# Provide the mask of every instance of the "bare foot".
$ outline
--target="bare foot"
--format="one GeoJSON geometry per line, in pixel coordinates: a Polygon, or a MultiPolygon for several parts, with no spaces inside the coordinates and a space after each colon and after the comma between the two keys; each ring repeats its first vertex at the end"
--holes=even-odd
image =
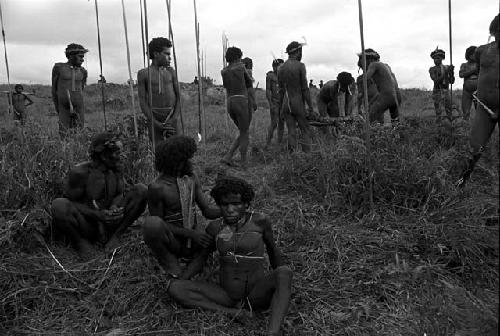
{"type": "Polygon", "coordinates": [[[104,248],[107,253],[114,251],[114,250],[120,246],[120,241],[117,237],[113,235],[108,241],[105,246],[104,248]]]}
{"type": "Polygon", "coordinates": [[[75,248],[79,256],[82,261],[86,261],[92,259],[94,256],[95,252],[94,248],[87,240],[83,239],[76,244],[75,248]]]}

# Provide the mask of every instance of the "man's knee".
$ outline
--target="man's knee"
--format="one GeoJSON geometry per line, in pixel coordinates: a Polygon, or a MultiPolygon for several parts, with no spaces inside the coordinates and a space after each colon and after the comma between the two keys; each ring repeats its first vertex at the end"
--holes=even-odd
{"type": "Polygon", "coordinates": [[[141,183],[136,183],[132,188],[130,192],[133,200],[140,202],[146,201],[147,197],[147,193],[148,189],[147,186],[141,183]]]}
{"type": "Polygon", "coordinates": [[[165,224],[163,220],[159,217],[157,216],[149,216],[145,218],[143,225],[143,232],[144,238],[152,239],[153,238],[158,237],[164,232],[165,228],[165,224]]]}
{"type": "Polygon", "coordinates": [[[290,281],[292,279],[293,275],[293,273],[289,266],[283,265],[276,268],[276,275],[277,279],[290,281]]]}
{"type": "Polygon", "coordinates": [[[70,210],[71,212],[72,205],[71,201],[66,198],[57,198],[52,202],[51,207],[51,212],[54,219],[59,219],[64,218],[70,215],[70,210]]]}

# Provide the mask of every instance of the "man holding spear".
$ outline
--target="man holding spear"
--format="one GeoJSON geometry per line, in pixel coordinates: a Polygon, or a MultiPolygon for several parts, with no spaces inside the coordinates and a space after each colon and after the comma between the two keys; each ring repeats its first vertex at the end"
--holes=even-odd
{"type": "Polygon", "coordinates": [[[169,136],[181,133],[177,118],[179,114],[180,100],[180,93],[178,92],[177,77],[174,69],[169,65],[172,59],[171,54],[172,43],[168,39],[161,37],[152,39],[148,46],[149,50],[149,56],[153,63],[147,68],[139,70],[137,79],[139,100],[141,109],[148,120],[149,124],[149,136],[152,141],[156,142],[168,138],[169,136]]]}

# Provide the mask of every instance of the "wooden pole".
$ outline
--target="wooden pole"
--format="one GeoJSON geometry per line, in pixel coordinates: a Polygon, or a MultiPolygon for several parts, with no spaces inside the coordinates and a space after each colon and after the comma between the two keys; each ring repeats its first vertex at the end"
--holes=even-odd
{"type": "Polygon", "coordinates": [[[0,18],[2,34],[4,49],[4,56],[5,60],[6,70],[8,89],[9,91],[7,95],[8,97],[8,103],[9,113],[15,113],[13,108],[12,95],[12,90],[10,82],[10,74],[8,60],[8,56],[6,44],[6,36],[4,28],[4,23],[2,10],[1,5],[1,0],[0,1],[0,18]]]}
{"type": "Polygon", "coordinates": [[[365,141],[367,153],[368,167],[369,196],[370,206],[370,210],[373,214],[374,209],[373,192],[373,171],[371,154],[370,137],[370,123],[369,108],[367,82],[366,74],[367,72],[366,59],[364,39],[363,16],[362,11],[362,1],[358,0],[359,17],[359,21],[361,44],[363,65],[363,80],[364,100],[365,118],[366,116],[365,129],[365,141]]]}
{"type": "Polygon", "coordinates": [[[178,74],[178,66],[176,54],[172,24],[171,17],[171,0],[166,0],[167,10],[168,14],[169,28],[169,37],[171,41],[172,45],[172,49],[174,62],[175,71],[177,80],[177,86],[179,97],[179,114],[181,125],[182,134],[184,134],[185,133],[183,117],[182,110],[182,96],[180,96],[181,92],[181,91],[178,74]]]}
{"type": "MultiPolygon", "coordinates": [[[[451,4],[451,0],[448,0],[448,8],[449,28],[449,43],[450,61],[450,65],[453,65],[453,59],[452,54],[453,56],[452,49],[452,23],[451,4]]],[[[453,112],[453,83],[450,83],[450,104],[453,112]]]]}
{"type": "Polygon", "coordinates": [[[99,20],[98,9],[98,5],[97,0],[95,0],[95,8],[96,18],[97,28],[98,46],[99,62],[100,68],[101,90],[102,101],[102,105],[104,120],[104,129],[107,130],[107,120],[106,116],[105,97],[105,79],[103,75],[102,66],[102,53],[101,48],[100,31],[99,20]]]}
{"type": "Polygon", "coordinates": [[[134,133],[137,139],[138,135],[137,116],[136,117],[135,101],[133,85],[133,81],[131,69],[130,56],[130,52],[128,34],[126,16],[124,1],[125,0],[121,0],[123,16],[123,20],[125,36],[126,45],[127,61],[129,77],[129,84],[131,99],[132,109],[133,113],[134,129],[134,133]]]}
{"type": "Polygon", "coordinates": [[[197,69],[199,81],[198,82],[198,94],[199,116],[199,130],[198,137],[199,141],[204,141],[206,144],[206,120],[204,110],[202,89],[203,91],[203,84],[201,78],[200,50],[199,45],[200,35],[199,28],[199,24],[198,20],[197,11],[196,0],[193,0],[195,20],[195,31],[196,41],[197,63],[197,69]]]}
{"type": "MultiPolygon", "coordinates": [[[[227,65],[227,63],[225,57],[228,46],[228,39],[225,33],[226,32],[223,32],[222,37],[222,64],[224,69],[227,65]]],[[[225,89],[224,91],[224,99],[225,119],[224,117],[225,123],[225,130],[229,129],[228,128],[229,118],[227,106],[227,93],[225,89]]]]}
{"type": "MultiPolygon", "coordinates": [[[[151,131],[152,147],[152,151],[153,155],[155,154],[156,144],[154,124],[153,107],[152,91],[151,70],[150,60],[149,47],[146,47],[147,63],[148,67],[147,75],[148,73],[148,93],[149,107],[151,110],[151,131]]],[[[149,42],[148,26],[147,9],[147,0],[143,0],[144,2],[144,26],[145,38],[146,42],[149,42]]]]}
{"type": "Polygon", "coordinates": [[[144,39],[144,28],[143,13],[144,9],[143,0],[140,0],[140,13],[141,27],[141,31],[142,49],[143,66],[145,69],[146,65],[146,52],[145,47],[146,45],[144,39]]]}

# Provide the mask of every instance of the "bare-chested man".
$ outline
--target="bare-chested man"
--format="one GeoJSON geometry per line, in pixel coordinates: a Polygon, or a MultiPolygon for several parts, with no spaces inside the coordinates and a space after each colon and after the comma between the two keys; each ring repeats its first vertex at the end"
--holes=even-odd
{"type": "Polygon", "coordinates": [[[152,39],[148,46],[148,53],[152,63],[149,67],[139,70],[137,79],[139,100],[141,109],[148,121],[149,136],[151,141],[157,143],[170,136],[181,133],[178,121],[179,110],[180,106],[180,94],[178,91],[177,78],[174,70],[170,65],[172,57],[171,54],[172,43],[168,39],[161,37],[152,39]]]}
{"type": "Polygon", "coordinates": [[[291,295],[292,271],[284,262],[282,255],[274,240],[272,222],[266,215],[248,209],[255,195],[252,186],[242,179],[231,177],[223,177],[217,181],[211,193],[222,213],[222,219],[209,223],[205,233],[210,238],[211,242],[190,265],[182,275],[180,280],[172,280],[167,292],[175,300],[186,307],[199,307],[235,315],[241,313],[241,308],[246,307],[252,310],[271,310],[267,335],[282,335],[281,327],[288,310],[291,295]],[[188,280],[200,271],[209,255],[214,251],[218,251],[220,266],[220,280],[218,284],[202,281],[188,280]],[[265,259],[266,249],[272,270],[267,269],[265,259]]]}
{"type": "MultiPolygon", "coordinates": [[[[363,78],[363,74],[358,76],[356,80],[357,92],[357,107],[359,115],[363,115],[364,107],[364,97],[363,78]]],[[[378,95],[378,89],[372,77],[367,83],[368,108],[368,110],[370,105],[371,105],[378,95]]]]}
{"type": "Polygon", "coordinates": [[[196,228],[196,217],[194,206],[196,202],[205,217],[212,219],[221,217],[220,208],[210,205],[201,188],[200,183],[192,170],[191,159],[196,151],[196,143],[192,138],[180,135],[175,135],[158,144],[155,154],[155,167],[161,175],[148,187],[148,206],[151,216],[146,218],[143,228],[144,239],[146,243],[152,250],[161,266],[167,274],[175,278],[180,277],[181,269],[177,258],[184,257],[195,257],[197,252],[211,244],[211,237],[196,228]]]}
{"type": "Polygon", "coordinates": [[[228,64],[221,72],[224,87],[227,93],[227,111],[240,132],[227,153],[220,162],[232,166],[237,166],[232,159],[236,150],[239,148],[240,154],[240,167],[245,168],[247,164],[247,155],[249,140],[249,129],[252,117],[252,112],[256,110],[257,106],[255,100],[251,75],[250,75],[241,61],[242,53],[240,49],[236,47],[228,47],[225,57],[228,64]]]}
{"type": "Polygon", "coordinates": [[[277,134],[277,141],[280,145],[283,139],[284,127],[284,119],[281,113],[280,102],[279,87],[277,74],[278,68],[285,62],[281,59],[274,59],[272,63],[272,71],[269,71],[266,75],[266,97],[268,101],[270,110],[270,125],[268,131],[266,144],[265,149],[269,147],[276,128],[278,129],[277,134]]]}
{"type": "Polygon", "coordinates": [[[26,120],[26,107],[32,105],[33,101],[27,95],[23,93],[23,86],[20,84],[16,84],[14,89],[14,93],[12,95],[12,102],[13,108],[14,120],[18,121],[22,125],[24,125],[26,120]]]}
{"type": "Polygon", "coordinates": [[[82,91],[85,87],[88,75],[87,70],[82,65],[84,61],[84,55],[89,51],[81,45],[73,43],[67,46],[65,53],[68,60],[66,63],[57,63],[53,66],[52,73],[52,97],[55,109],[59,117],[59,132],[62,138],[65,136],[69,129],[77,127],[80,128],[84,126],[84,113],[85,109],[82,91]]]}
{"type": "Polygon", "coordinates": [[[92,141],[89,151],[91,160],[80,164],[70,170],[67,177],[66,198],[55,199],[52,204],[53,221],[55,228],[68,237],[82,258],[87,258],[92,249],[90,243],[97,242],[105,244],[107,250],[114,248],[118,243],[118,238],[145,210],[147,187],[141,183],[128,188],[125,184],[121,170],[121,154],[122,144],[117,135],[107,132],[96,135],[92,141]]]}
{"type": "Polygon", "coordinates": [[[474,59],[474,55],[477,48],[476,46],[471,46],[466,49],[465,55],[466,63],[461,64],[459,73],[459,77],[464,79],[462,94],[462,103],[461,101],[462,108],[463,118],[468,121],[473,100],[473,93],[477,90],[478,70],[479,70],[478,65],[474,59]]]}
{"type": "MultiPolygon", "coordinates": [[[[375,97],[369,108],[369,114],[370,122],[375,122],[384,123],[384,112],[389,109],[392,124],[399,122],[399,109],[400,99],[399,90],[396,78],[389,65],[385,63],[380,62],[380,57],[378,53],[370,48],[365,50],[367,65],[366,77],[368,82],[373,78],[379,94],[375,97]]],[[[359,54],[358,66],[362,64],[362,54],[359,54]]]]}
{"type": "Polygon", "coordinates": [[[437,123],[441,121],[442,109],[443,103],[445,110],[447,116],[450,121],[452,120],[452,104],[449,89],[450,84],[453,84],[455,80],[454,73],[454,69],[453,65],[443,65],[442,62],[445,58],[445,52],[441,49],[437,48],[429,54],[434,61],[435,66],[429,68],[429,74],[434,83],[432,96],[434,103],[434,107],[437,119],[437,123]]]}
{"type": "Polygon", "coordinates": [[[309,152],[311,143],[311,132],[309,124],[306,118],[308,114],[312,115],[314,112],[310,93],[308,85],[305,65],[301,62],[302,56],[302,45],[294,40],[287,46],[286,51],[288,55],[288,59],[278,70],[278,80],[280,92],[280,105],[284,114],[288,131],[288,144],[290,152],[297,148],[297,135],[296,127],[297,123],[302,133],[302,139],[301,143],[303,152],[309,152]],[[308,111],[306,114],[305,103],[308,107],[308,111]]]}
{"type": "Polygon", "coordinates": [[[320,90],[317,99],[318,113],[323,117],[327,116],[335,118],[336,117],[340,117],[339,99],[340,95],[344,95],[345,99],[345,114],[346,116],[351,114],[353,106],[353,102],[352,93],[350,88],[352,83],[354,83],[354,79],[350,73],[346,72],[340,72],[338,75],[336,80],[327,81],[320,90]]]}
{"type": "Polygon", "coordinates": [[[474,57],[479,67],[479,72],[477,92],[477,111],[473,123],[470,136],[471,154],[467,167],[463,173],[461,178],[458,182],[458,187],[463,187],[469,178],[487,143],[496,126],[499,124],[499,16],[497,15],[490,24],[489,30],[490,34],[494,37],[495,41],[478,47],[474,57]]]}

